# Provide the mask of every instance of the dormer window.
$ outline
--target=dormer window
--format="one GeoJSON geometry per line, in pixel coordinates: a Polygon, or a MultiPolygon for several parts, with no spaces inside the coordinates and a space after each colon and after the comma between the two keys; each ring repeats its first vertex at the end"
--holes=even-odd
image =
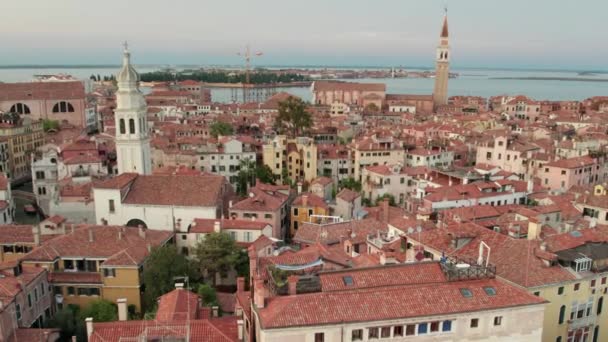
{"type": "Polygon", "coordinates": [[[575,259],[573,263],[575,271],[578,272],[588,271],[591,269],[592,263],[592,259],[591,259],[587,257],[582,257],[575,259]]]}

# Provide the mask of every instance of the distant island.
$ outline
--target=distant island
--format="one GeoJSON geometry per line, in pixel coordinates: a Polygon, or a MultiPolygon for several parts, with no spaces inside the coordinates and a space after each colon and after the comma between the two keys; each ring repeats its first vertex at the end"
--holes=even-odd
{"type": "Polygon", "coordinates": [[[503,80],[520,80],[543,81],[571,81],[592,82],[608,82],[608,79],[604,78],[600,79],[594,78],[570,77],[492,77],[488,79],[503,80]]]}

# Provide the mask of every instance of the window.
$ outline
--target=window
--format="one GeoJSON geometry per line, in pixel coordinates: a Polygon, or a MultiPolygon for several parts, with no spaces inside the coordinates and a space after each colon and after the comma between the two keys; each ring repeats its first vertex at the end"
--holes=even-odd
{"type": "Polygon", "coordinates": [[[12,106],[11,107],[9,111],[10,112],[21,114],[31,114],[30,108],[26,105],[22,103],[17,103],[12,106]]]}
{"type": "Polygon", "coordinates": [[[478,318],[474,318],[472,319],[471,319],[470,323],[470,327],[473,328],[477,328],[479,324],[479,320],[478,318]]]}
{"type": "Polygon", "coordinates": [[[463,297],[468,298],[472,297],[473,295],[469,288],[461,288],[460,291],[463,297]]]}
{"type": "Polygon", "coordinates": [[[434,322],[431,322],[430,325],[430,331],[431,333],[435,332],[439,332],[440,326],[440,322],[438,321],[434,322]]]}
{"type": "Polygon", "coordinates": [[[428,331],[428,323],[422,323],[418,324],[418,335],[426,334],[428,331]]]}
{"type": "Polygon", "coordinates": [[[351,276],[344,276],[343,279],[344,284],[347,286],[352,286],[354,284],[353,279],[351,276]]]}
{"type": "Polygon", "coordinates": [[[36,287],[34,290],[34,301],[37,302],[38,302],[38,290],[36,287]]]}
{"type": "Polygon", "coordinates": [[[391,327],[382,327],[381,330],[381,338],[389,338],[391,335],[391,327]]]}
{"type": "Polygon", "coordinates": [[[53,106],[52,112],[55,113],[70,113],[74,112],[74,109],[71,103],[64,101],[60,101],[53,106]]]}
{"type": "Polygon", "coordinates": [[[125,120],[124,119],[120,119],[119,122],[119,126],[120,134],[125,134],[126,132],[125,120]]]}
{"type": "Polygon", "coordinates": [[[494,326],[500,326],[502,322],[502,316],[498,316],[494,317],[494,326]]]}
{"type": "Polygon", "coordinates": [[[115,211],[115,204],[113,199],[110,199],[108,203],[109,205],[109,211],[110,213],[114,213],[115,211]]]}
{"type": "Polygon", "coordinates": [[[67,288],[67,294],[70,295],[75,295],[75,288],[70,286],[68,287],[67,288]]]}
{"type": "Polygon", "coordinates": [[[352,336],[351,340],[354,341],[359,341],[363,340],[363,330],[361,329],[356,329],[352,331],[351,336],[352,336]]]}
{"type": "Polygon", "coordinates": [[[298,216],[299,215],[298,212],[298,208],[293,208],[293,214],[294,216],[298,216]]]}
{"type": "Polygon", "coordinates": [[[567,306],[563,305],[560,307],[559,316],[558,324],[563,324],[565,319],[565,313],[566,307],[567,306]]]}
{"type": "Polygon", "coordinates": [[[444,321],[443,322],[442,327],[442,331],[446,332],[451,331],[452,323],[452,321],[448,320],[444,321]]]}
{"type": "Polygon", "coordinates": [[[541,292],[537,291],[533,293],[533,295],[538,297],[539,295],[540,297],[540,293],[541,292]]]}
{"type": "Polygon", "coordinates": [[[558,295],[562,295],[564,292],[564,287],[562,286],[558,288],[558,295]]]}
{"type": "Polygon", "coordinates": [[[562,342],[562,338],[563,337],[559,336],[556,338],[556,342],[562,342]]]}
{"type": "Polygon", "coordinates": [[[16,319],[19,320],[21,319],[21,309],[19,304],[17,304],[15,305],[16,319]]]}
{"type": "Polygon", "coordinates": [[[602,313],[603,301],[603,297],[600,297],[598,300],[597,309],[596,314],[599,315],[602,313]]]}
{"type": "Polygon", "coordinates": [[[40,284],[41,291],[41,295],[44,296],[45,294],[45,284],[43,283],[40,284]]]}
{"type": "Polygon", "coordinates": [[[132,119],[129,119],[129,133],[131,134],[135,134],[135,123],[134,119],[130,118],[132,119]]]}
{"type": "Polygon", "coordinates": [[[496,289],[493,287],[484,287],[484,291],[485,291],[487,295],[491,296],[495,296],[496,294],[496,289]]]}
{"type": "Polygon", "coordinates": [[[594,278],[592,281],[591,279],[590,286],[592,288],[594,288],[596,285],[596,281],[594,278]]]}
{"type": "Polygon", "coordinates": [[[373,328],[369,328],[368,331],[368,339],[378,339],[379,337],[379,328],[375,327],[373,328]]]}
{"type": "Polygon", "coordinates": [[[28,301],[28,307],[31,308],[32,306],[32,302],[31,293],[28,293],[28,297],[27,295],[28,301]]]}
{"type": "Polygon", "coordinates": [[[44,171],[36,171],[35,176],[36,174],[36,179],[45,179],[45,175],[44,171]]]}
{"type": "Polygon", "coordinates": [[[266,219],[272,219],[272,214],[265,214],[264,217],[266,219]]]}
{"type": "Polygon", "coordinates": [[[410,325],[406,325],[406,336],[410,336],[415,335],[416,329],[416,325],[414,324],[408,324],[410,325]]]}
{"type": "Polygon", "coordinates": [[[103,271],[104,277],[115,277],[116,275],[116,270],[113,268],[103,268],[103,271]]]}
{"type": "Polygon", "coordinates": [[[579,291],[580,287],[580,283],[576,283],[575,285],[574,283],[574,291],[579,291]]]}
{"type": "Polygon", "coordinates": [[[403,326],[394,326],[393,331],[393,335],[394,337],[398,337],[403,336],[403,326]]]}

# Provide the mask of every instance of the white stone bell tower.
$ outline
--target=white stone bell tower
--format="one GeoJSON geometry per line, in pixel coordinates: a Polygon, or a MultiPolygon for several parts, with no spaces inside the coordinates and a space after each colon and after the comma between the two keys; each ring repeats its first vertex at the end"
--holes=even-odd
{"type": "Polygon", "coordinates": [[[131,65],[127,43],[125,42],[124,47],[123,66],[116,78],[118,87],[116,95],[117,106],[115,112],[116,142],[117,164],[119,174],[129,172],[144,174],[151,174],[151,153],[149,135],[146,116],[147,112],[147,107],[144,96],[139,89],[139,75],[131,65]]]}

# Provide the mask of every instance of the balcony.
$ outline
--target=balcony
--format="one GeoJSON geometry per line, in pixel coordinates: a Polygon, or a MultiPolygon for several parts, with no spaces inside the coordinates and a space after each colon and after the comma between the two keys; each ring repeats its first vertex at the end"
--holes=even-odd
{"type": "Polygon", "coordinates": [[[568,329],[571,330],[575,330],[595,324],[596,318],[594,315],[590,315],[592,316],[571,319],[567,321],[568,323],[568,329]]]}
{"type": "Polygon", "coordinates": [[[490,264],[486,266],[483,264],[479,266],[475,260],[467,258],[449,258],[442,262],[441,265],[442,269],[448,281],[470,280],[477,279],[495,278],[496,272],[496,268],[494,265],[490,264]]]}

